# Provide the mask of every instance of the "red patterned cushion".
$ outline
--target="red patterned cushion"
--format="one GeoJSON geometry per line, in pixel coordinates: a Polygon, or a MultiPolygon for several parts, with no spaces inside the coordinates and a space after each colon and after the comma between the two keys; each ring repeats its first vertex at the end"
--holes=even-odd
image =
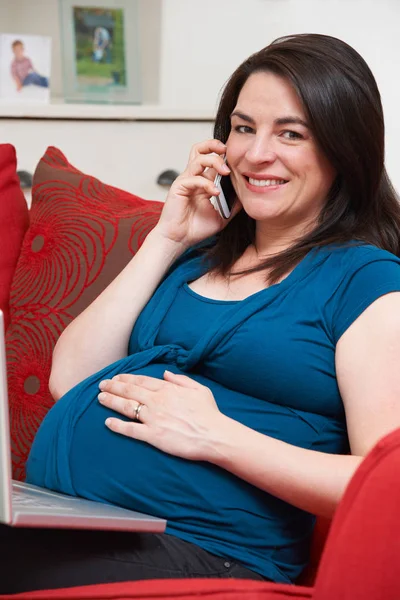
{"type": "Polygon", "coordinates": [[[27,204],[21,189],[16,171],[16,156],[14,147],[9,144],[0,144],[0,237],[1,241],[0,264],[0,309],[4,312],[5,329],[9,322],[9,301],[10,287],[21,248],[22,241],[29,224],[29,214],[27,204]]]}
{"type": "Polygon", "coordinates": [[[11,321],[6,338],[9,384],[13,471],[13,476],[18,479],[24,478],[26,461],[34,435],[41,421],[53,403],[48,387],[52,353],[55,343],[63,330],[108,284],[121,270],[140,246],[148,232],[155,226],[163,203],[147,201],[110,186],[82,173],[72,166],[57,148],[49,148],[39,163],[34,176],[30,225],[25,237],[10,293],[11,321]]]}

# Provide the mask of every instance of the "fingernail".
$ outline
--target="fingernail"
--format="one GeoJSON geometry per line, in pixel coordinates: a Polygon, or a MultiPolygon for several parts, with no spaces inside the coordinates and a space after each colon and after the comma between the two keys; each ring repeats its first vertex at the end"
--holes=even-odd
{"type": "Polygon", "coordinates": [[[225,164],[224,163],[223,167],[222,167],[225,172],[230,173],[230,171],[229,167],[225,164]]]}
{"type": "Polygon", "coordinates": [[[98,397],[99,402],[103,402],[106,398],[107,394],[103,392],[99,394],[98,397]]]}
{"type": "Polygon", "coordinates": [[[107,385],[110,380],[109,379],[105,379],[107,380],[104,380],[99,383],[99,387],[100,389],[104,389],[107,385]]]}
{"type": "Polygon", "coordinates": [[[167,370],[165,370],[164,372],[164,376],[166,374],[173,375],[173,373],[171,371],[167,370]]]}

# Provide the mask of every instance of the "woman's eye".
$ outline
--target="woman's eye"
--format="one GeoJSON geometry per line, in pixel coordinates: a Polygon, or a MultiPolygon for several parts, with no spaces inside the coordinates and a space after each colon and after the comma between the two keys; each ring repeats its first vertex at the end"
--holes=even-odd
{"type": "Polygon", "coordinates": [[[297,140],[304,139],[303,135],[295,131],[288,130],[283,132],[283,137],[286,139],[293,140],[297,140]]]}
{"type": "Polygon", "coordinates": [[[253,131],[253,129],[251,127],[242,125],[239,125],[234,128],[236,132],[241,133],[252,133],[253,131]]]}

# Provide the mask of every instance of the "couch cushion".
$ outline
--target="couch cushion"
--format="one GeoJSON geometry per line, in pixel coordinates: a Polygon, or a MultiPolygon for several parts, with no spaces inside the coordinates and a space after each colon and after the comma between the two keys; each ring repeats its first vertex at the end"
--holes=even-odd
{"type": "Polygon", "coordinates": [[[9,301],[10,287],[21,248],[22,241],[29,224],[29,214],[27,204],[20,186],[16,170],[16,156],[14,147],[9,144],[0,144],[0,237],[1,241],[0,264],[0,309],[4,312],[5,328],[9,325],[9,301]]]}
{"type": "Polygon", "coordinates": [[[247,580],[203,579],[188,579],[152,580],[116,583],[31,592],[14,595],[0,596],[3,600],[148,600],[289,600],[313,600],[313,589],[289,584],[280,584],[247,580]]]}
{"type": "Polygon", "coordinates": [[[400,596],[400,529],[399,524],[400,488],[400,427],[382,438],[367,455],[353,476],[335,513],[316,581],[314,595],[315,600],[354,600],[358,599],[379,600],[398,600],[400,596]]]}
{"type": "Polygon", "coordinates": [[[55,343],[63,330],[108,284],[121,270],[140,246],[148,232],[155,226],[163,203],[147,201],[108,185],[75,169],[57,148],[49,148],[39,163],[34,176],[30,225],[24,240],[11,288],[10,301],[12,317],[6,338],[6,345],[8,365],[13,474],[16,479],[23,479],[25,471],[25,464],[33,438],[40,423],[53,403],[48,387],[52,353],[55,343]]]}

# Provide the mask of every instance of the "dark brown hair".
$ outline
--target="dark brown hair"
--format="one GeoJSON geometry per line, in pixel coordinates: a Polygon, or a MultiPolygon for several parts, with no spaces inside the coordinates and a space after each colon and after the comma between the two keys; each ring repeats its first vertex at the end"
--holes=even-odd
{"type": "Polygon", "coordinates": [[[20,40],[16,40],[14,41],[13,41],[12,45],[12,49],[13,49],[18,46],[22,46],[23,47],[24,45],[22,41],[20,40]]]}
{"type": "MultiPolygon", "coordinates": [[[[214,137],[226,142],[230,133],[230,116],[236,105],[239,93],[250,75],[257,72],[271,72],[283,77],[290,82],[302,102],[310,127],[317,142],[337,174],[315,228],[284,251],[269,258],[257,267],[247,272],[271,269],[267,282],[274,283],[291,270],[311,249],[333,243],[362,242],[375,245],[400,256],[400,205],[384,166],[384,121],[380,95],[374,76],[363,58],[345,42],[330,36],[315,34],[300,34],[279,38],[265,48],[251,56],[238,67],[226,84],[218,108],[214,130],[214,137]]],[[[255,222],[242,210],[219,235],[216,244],[206,252],[217,272],[227,274],[246,248],[255,241],[255,222]]]]}

